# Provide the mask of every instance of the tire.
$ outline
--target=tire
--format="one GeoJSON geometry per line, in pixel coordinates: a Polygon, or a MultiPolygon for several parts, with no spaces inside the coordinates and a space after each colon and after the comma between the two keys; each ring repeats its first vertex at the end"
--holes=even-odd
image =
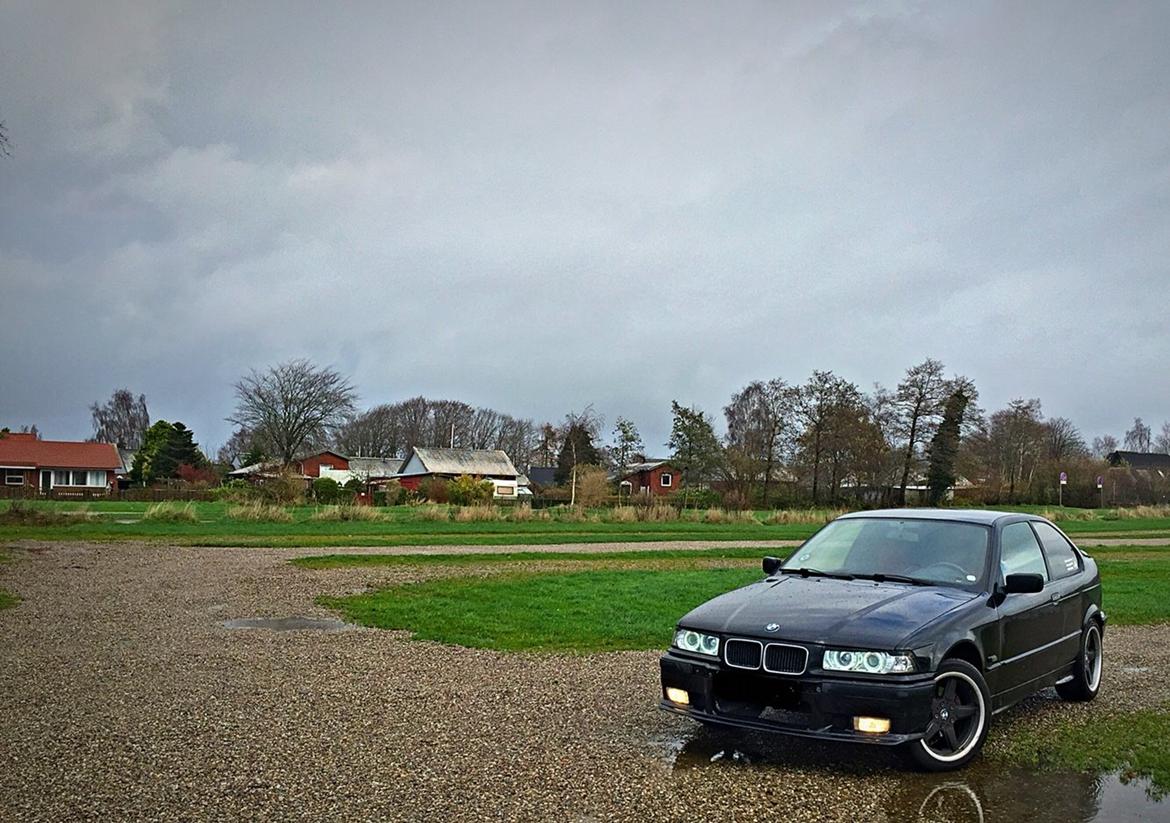
{"type": "Polygon", "coordinates": [[[991,718],[991,702],[989,690],[980,671],[964,660],[948,659],[942,663],[935,678],[935,691],[932,701],[932,714],[925,738],[905,744],[903,751],[913,766],[924,771],[939,772],[962,768],[979,754],[987,737],[991,718]]]}
{"type": "Polygon", "coordinates": [[[1100,625],[1096,620],[1092,620],[1082,633],[1078,656],[1073,666],[1072,680],[1057,685],[1056,690],[1063,699],[1070,701],[1085,702],[1093,700],[1099,692],[1103,674],[1103,636],[1100,625]]]}

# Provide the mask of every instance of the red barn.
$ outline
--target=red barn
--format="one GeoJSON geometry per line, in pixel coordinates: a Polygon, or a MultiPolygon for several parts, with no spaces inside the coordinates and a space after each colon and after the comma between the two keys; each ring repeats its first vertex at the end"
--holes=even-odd
{"type": "Polygon", "coordinates": [[[34,433],[7,433],[0,436],[0,472],[6,487],[36,487],[43,493],[103,493],[108,491],[115,482],[116,474],[122,467],[122,460],[116,447],[112,444],[65,441],[39,440],[34,433]]]}
{"type": "Polygon", "coordinates": [[[682,473],[668,461],[649,461],[628,466],[619,479],[620,484],[629,484],[631,493],[659,496],[669,495],[681,486],[682,473]]]}

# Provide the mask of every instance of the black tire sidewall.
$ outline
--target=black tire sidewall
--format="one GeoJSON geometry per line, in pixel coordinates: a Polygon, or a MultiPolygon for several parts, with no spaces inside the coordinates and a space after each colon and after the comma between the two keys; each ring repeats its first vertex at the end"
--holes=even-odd
{"type": "Polygon", "coordinates": [[[983,715],[982,729],[974,744],[964,756],[952,761],[939,760],[927,751],[923,741],[917,740],[905,745],[905,751],[909,756],[914,765],[923,770],[930,771],[948,771],[961,768],[978,756],[982,749],[990,728],[992,713],[990,692],[982,673],[979,669],[965,661],[957,659],[948,659],[942,663],[935,675],[935,679],[948,672],[957,672],[966,676],[978,687],[983,703],[983,715]]]}

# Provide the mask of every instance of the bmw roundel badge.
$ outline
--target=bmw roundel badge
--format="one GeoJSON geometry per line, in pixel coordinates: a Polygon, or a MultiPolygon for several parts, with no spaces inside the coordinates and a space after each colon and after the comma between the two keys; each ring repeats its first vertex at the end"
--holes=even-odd
{"type": "Polygon", "coordinates": [[[765,630],[769,632],[775,632],[780,628],[780,624],[772,622],[766,625],[765,630]]]}

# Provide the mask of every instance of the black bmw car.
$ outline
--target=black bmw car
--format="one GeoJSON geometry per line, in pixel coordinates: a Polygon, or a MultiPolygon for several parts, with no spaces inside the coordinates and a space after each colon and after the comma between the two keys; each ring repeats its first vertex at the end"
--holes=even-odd
{"type": "Polygon", "coordinates": [[[1097,565],[1050,522],[1038,516],[1003,512],[906,509],[853,513],[829,523],[784,561],[764,558],[765,579],[706,602],[680,619],[671,648],[661,659],[662,708],[710,724],[827,739],[898,746],[920,768],[942,770],[962,767],[980,752],[993,715],[1032,693],[1053,685],[1064,699],[1085,701],[1096,697],[1102,681],[1104,614],[1097,565]]]}

